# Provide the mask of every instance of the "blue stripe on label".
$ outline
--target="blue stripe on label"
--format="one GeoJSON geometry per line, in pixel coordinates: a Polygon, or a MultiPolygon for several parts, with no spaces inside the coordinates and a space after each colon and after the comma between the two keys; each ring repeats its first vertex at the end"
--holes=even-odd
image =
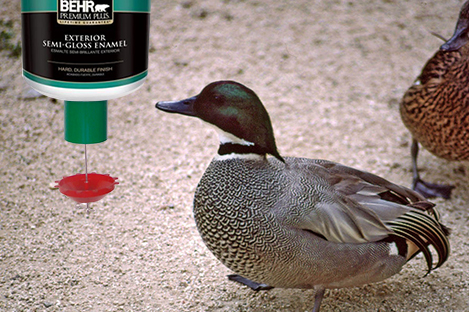
{"type": "MultiPolygon", "coordinates": [[[[21,0],[21,11],[26,13],[54,11],[57,11],[57,5],[59,0],[21,0]]],[[[150,12],[151,8],[151,0],[114,0],[114,11],[137,12],[150,12]]],[[[91,0],[95,3],[99,4],[99,0],[91,0]]]]}
{"type": "Polygon", "coordinates": [[[121,11],[140,12],[150,12],[150,0],[115,0],[114,3],[114,11],[121,11]]]}
{"type": "Polygon", "coordinates": [[[38,12],[53,11],[57,11],[57,0],[21,0],[21,11],[24,12],[38,12]]]}

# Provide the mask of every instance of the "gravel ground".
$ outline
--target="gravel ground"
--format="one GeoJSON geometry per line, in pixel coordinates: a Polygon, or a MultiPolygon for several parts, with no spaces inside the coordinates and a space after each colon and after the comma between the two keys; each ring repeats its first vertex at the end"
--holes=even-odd
{"type": "MultiPolygon", "coordinates": [[[[414,1],[392,0],[357,1],[201,0],[177,1],[161,0],[152,2],[150,72],[145,86],[130,95],[109,102],[109,138],[105,143],[88,146],[89,170],[119,177],[117,189],[98,203],[93,204],[89,213],[53,188],[54,182],[64,176],[84,172],[84,147],[63,141],[63,103],[44,97],[32,97],[21,77],[21,59],[10,55],[11,45],[0,52],[0,311],[244,311],[311,311],[315,291],[278,289],[256,293],[225,279],[229,271],[210,254],[198,235],[192,215],[192,199],[196,184],[216,151],[218,143],[213,131],[198,120],[156,112],[154,106],[155,101],[181,99],[196,94],[209,82],[222,79],[237,80],[256,91],[270,112],[281,155],[329,159],[378,174],[403,185],[410,185],[411,175],[409,148],[410,136],[399,118],[398,104],[403,94],[441,43],[430,31],[448,37],[452,34],[462,1],[414,1]]],[[[426,180],[452,183],[457,187],[451,200],[435,199],[444,221],[453,231],[451,238],[452,254],[445,265],[424,278],[425,264],[421,255],[413,260],[397,275],[383,282],[354,288],[327,291],[322,307],[324,311],[469,311],[469,214],[468,163],[448,162],[423,151],[419,159],[422,175],[426,180]]],[[[18,42],[20,34],[20,2],[0,0],[1,28],[13,33],[8,42],[18,42]]]]}

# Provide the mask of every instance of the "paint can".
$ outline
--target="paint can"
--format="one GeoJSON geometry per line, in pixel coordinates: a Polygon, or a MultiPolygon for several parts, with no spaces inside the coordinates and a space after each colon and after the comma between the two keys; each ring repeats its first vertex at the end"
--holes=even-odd
{"type": "Polygon", "coordinates": [[[98,143],[106,140],[107,134],[102,124],[107,122],[107,114],[102,111],[107,110],[106,101],[129,94],[141,86],[147,76],[148,64],[150,0],[22,0],[22,29],[23,75],[27,83],[33,88],[44,95],[65,101],[66,114],[65,137],[67,141],[75,143],[98,143]],[[70,134],[71,127],[67,127],[67,120],[73,120],[73,131],[80,135],[70,134]],[[67,116],[67,109],[69,105],[73,106],[73,115],[67,116]],[[100,118],[88,118],[95,115],[96,110],[100,118]]]}

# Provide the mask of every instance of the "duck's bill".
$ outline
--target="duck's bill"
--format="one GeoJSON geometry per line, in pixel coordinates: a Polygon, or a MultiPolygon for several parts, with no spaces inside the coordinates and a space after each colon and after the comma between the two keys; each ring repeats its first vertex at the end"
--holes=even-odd
{"type": "Polygon", "coordinates": [[[458,50],[463,46],[468,43],[468,31],[469,25],[464,25],[466,26],[462,27],[459,26],[456,30],[452,37],[439,48],[443,51],[454,51],[458,50]]]}
{"type": "Polygon", "coordinates": [[[177,113],[190,116],[195,116],[195,114],[193,110],[193,105],[196,99],[195,95],[194,97],[179,101],[163,101],[157,102],[155,106],[156,108],[166,112],[173,113],[177,113]]]}

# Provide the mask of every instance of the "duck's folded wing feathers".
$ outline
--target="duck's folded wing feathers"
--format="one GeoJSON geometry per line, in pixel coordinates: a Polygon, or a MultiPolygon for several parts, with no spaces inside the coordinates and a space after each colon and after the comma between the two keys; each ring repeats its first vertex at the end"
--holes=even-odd
{"type": "MultiPolygon", "coordinates": [[[[383,191],[382,187],[373,185],[349,174],[337,174],[317,163],[299,162],[300,169],[293,172],[289,186],[289,192],[286,197],[292,206],[299,205],[299,209],[297,227],[316,233],[331,242],[344,243],[363,243],[379,241],[389,236],[393,232],[383,222],[377,213],[368,207],[360,203],[350,195],[355,194],[366,197],[374,197],[375,193],[383,191]]],[[[399,212],[391,215],[399,215],[406,212],[399,205],[395,205],[399,212]]]]}
{"type": "Polygon", "coordinates": [[[375,175],[328,161],[317,161],[315,165],[320,165],[325,171],[314,169],[316,175],[321,175],[322,179],[327,181],[329,191],[319,200],[303,219],[302,226],[309,230],[322,236],[329,241],[341,243],[359,243],[380,241],[390,236],[396,236],[405,239],[409,247],[407,258],[409,260],[422,250],[427,262],[429,271],[442,265],[446,260],[449,254],[448,229],[439,222],[439,216],[433,204],[427,201],[419,194],[407,188],[392,183],[375,175]],[[434,247],[438,255],[438,262],[433,266],[432,254],[428,248],[429,244],[434,247]]]}
{"type": "Polygon", "coordinates": [[[309,214],[304,217],[299,225],[301,228],[311,231],[320,235],[329,241],[339,243],[362,243],[378,241],[389,236],[392,232],[379,218],[374,212],[360,205],[349,201],[345,202],[322,202],[316,203],[314,209],[311,210],[309,214]]]}

